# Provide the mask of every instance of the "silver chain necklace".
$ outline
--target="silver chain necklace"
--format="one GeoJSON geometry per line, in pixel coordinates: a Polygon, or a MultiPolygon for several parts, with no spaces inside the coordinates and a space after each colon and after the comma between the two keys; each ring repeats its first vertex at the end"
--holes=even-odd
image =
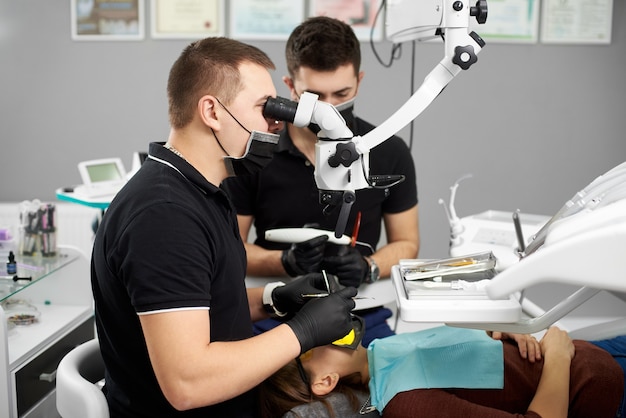
{"type": "Polygon", "coordinates": [[[165,144],[164,147],[172,152],[176,155],[183,159],[183,160],[187,161],[185,157],[176,149],[170,145],[169,144],[165,144]]]}

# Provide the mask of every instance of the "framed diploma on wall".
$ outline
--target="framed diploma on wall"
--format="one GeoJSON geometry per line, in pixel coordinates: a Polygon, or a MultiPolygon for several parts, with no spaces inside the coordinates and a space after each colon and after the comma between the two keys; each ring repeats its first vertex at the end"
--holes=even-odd
{"type": "Polygon", "coordinates": [[[101,41],[120,40],[144,40],[144,0],[115,1],[95,0],[71,0],[71,36],[73,40],[101,41]]]}
{"type": "Polygon", "coordinates": [[[171,0],[150,0],[151,36],[156,39],[199,39],[211,36],[225,36],[225,0],[187,0],[183,1],[171,0]]]}
{"type": "Polygon", "coordinates": [[[293,29],[305,19],[305,8],[303,0],[229,0],[230,24],[230,36],[235,39],[272,40],[287,40],[293,29]]]}

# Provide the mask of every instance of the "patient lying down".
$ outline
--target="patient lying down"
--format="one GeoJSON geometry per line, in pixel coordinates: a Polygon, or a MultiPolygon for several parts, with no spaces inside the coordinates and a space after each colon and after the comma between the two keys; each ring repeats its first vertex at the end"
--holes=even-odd
{"type": "MultiPolygon", "coordinates": [[[[338,391],[351,394],[353,390],[369,391],[372,403],[384,417],[467,418],[531,417],[556,418],[562,417],[599,418],[613,418],[623,408],[624,386],[624,371],[609,352],[590,342],[570,339],[565,331],[551,326],[539,343],[530,336],[494,333],[491,339],[484,331],[452,329],[448,327],[439,327],[410,334],[400,334],[374,341],[367,350],[361,346],[354,350],[330,345],[314,348],[288,364],[261,384],[262,417],[279,417],[298,405],[319,401],[338,391]],[[440,347],[432,341],[445,341],[449,336],[461,340],[459,344],[450,342],[440,347]]],[[[363,405],[353,396],[353,407],[356,417],[363,405]]],[[[335,417],[331,409],[327,416],[335,417]]]]}

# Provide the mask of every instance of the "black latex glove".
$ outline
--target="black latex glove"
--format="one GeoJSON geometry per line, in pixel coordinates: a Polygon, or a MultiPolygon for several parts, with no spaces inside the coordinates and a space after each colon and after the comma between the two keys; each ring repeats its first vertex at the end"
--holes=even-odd
{"type": "Polygon", "coordinates": [[[291,248],[282,252],[281,260],[285,271],[292,277],[320,271],[320,264],[322,260],[328,236],[322,235],[303,242],[292,244],[291,248]]]}
{"type": "Polygon", "coordinates": [[[283,286],[275,288],[272,292],[272,300],[275,308],[279,311],[285,313],[294,313],[300,310],[303,305],[311,299],[309,298],[303,298],[302,295],[311,294],[327,294],[328,292],[323,275],[320,273],[311,273],[295,279],[283,286]]]}
{"type": "Polygon", "coordinates": [[[359,287],[359,285],[365,281],[370,270],[369,264],[365,258],[356,248],[349,246],[344,246],[344,248],[335,255],[325,256],[321,264],[322,268],[338,277],[340,283],[345,286],[359,287]]]}
{"type": "Polygon", "coordinates": [[[347,335],[352,328],[352,322],[350,314],[351,310],[355,308],[355,302],[352,298],[357,295],[357,289],[348,287],[331,294],[327,297],[314,299],[305,304],[293,318],[286,322],[291,328],[299,341],[301,346],[301,354],[314,347],[329,344],[347,335]]]}

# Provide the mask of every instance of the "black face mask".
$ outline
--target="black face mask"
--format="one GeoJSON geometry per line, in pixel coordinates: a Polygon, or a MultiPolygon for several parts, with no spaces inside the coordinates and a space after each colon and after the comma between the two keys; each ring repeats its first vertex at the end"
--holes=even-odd
{"type": "Polygon", "coordinates": [[[262,170],[272,159],[278,143],[279,135],[257,131],[251,131],[244,155],[240,157],[225,156],[224,160],[227,171],[230,176],[242,176],[255,174],[262,170]]]}
{"type": "Polygon", "coordinates": [[[260,131],[250,131],[222,104],[220,100],[216,98],[217,101],[223,108],[235,121],[239,126],[249,133],[249,137],[244,154],[240,157],[232,157],[224,148],[214,132],[213,133],[218,144],[227,156],[224,159],[226,169],[229,176],[242,176],[255,174],[262,170],[272,159],[279,140],[279,135],[260,131]]]}
{"type": "MultiPolygon", "coordinates": [[[[355,131],[354,101],[355,103],[356,96],[351,99],[336,106],[335,107],[341,115],[345,121],[347,127],[353,132],[355,131]]],[[[316,124],[312,123],[308,125],[308,129],[317,135],[322,129],[316,124]]]]}

